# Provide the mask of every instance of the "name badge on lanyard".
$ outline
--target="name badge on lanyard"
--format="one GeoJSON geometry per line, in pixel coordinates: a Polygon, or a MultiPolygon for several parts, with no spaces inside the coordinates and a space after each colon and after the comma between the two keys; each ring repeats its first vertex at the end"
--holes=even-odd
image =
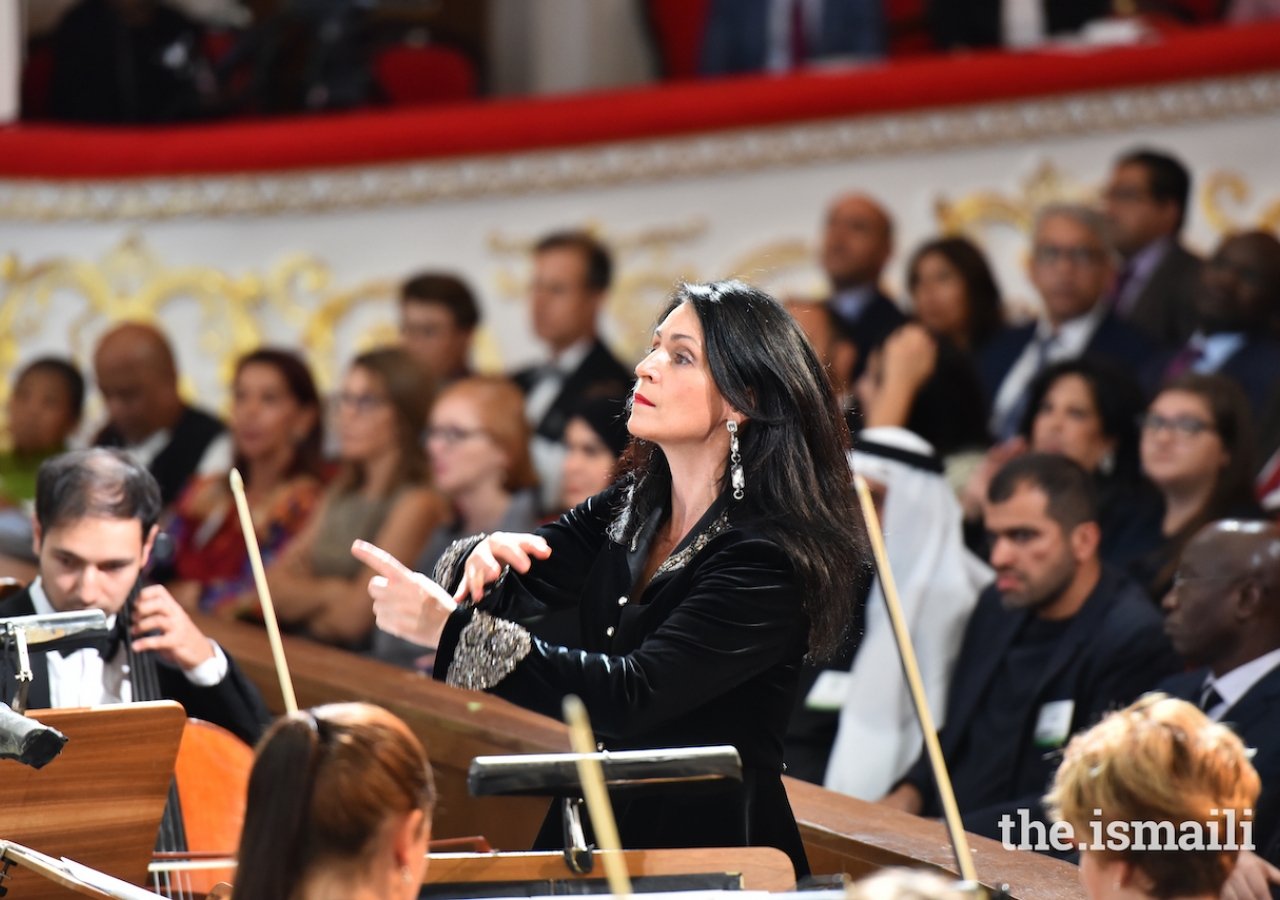
{"type": "Polygon", "coordinates": [[[1040,747],[1052,748],[1062,746],[1069,736],[1074,712],[1074,699],[1046,702],[1040,709],[1034,733],[1034,743],[1040,747]]]}

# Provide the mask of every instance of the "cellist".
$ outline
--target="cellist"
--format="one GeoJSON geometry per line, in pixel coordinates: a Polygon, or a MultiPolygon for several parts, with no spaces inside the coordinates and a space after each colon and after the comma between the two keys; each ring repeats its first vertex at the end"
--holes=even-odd
{"type": "MultiPolygon", "coordinates": [[[[119,450],[96,448],[63,454],[45,461],[38,472],[33,548],[38,558],[38,577],[24,590],[0,602],[0,618],[99,608],[108,616],[109,638],[62,652],[30,648],[33,679],[28,698],[29,708],[77,707],[129,702],[143,695],[134,683],[140,653],[156,654],[155,677],[160,698],[181,702],[188,715],[220,725],[252,745],[272,719],[257,689],[221,647],[205,636],[163,586],[142,587],[128,610],[124,610],[154,547],[161,504],[159,487],[150,473],[119,450]]],[[[0,673],[0,694],[10,703],[16,692],[16,658],[9,658],[0,673]]]]}

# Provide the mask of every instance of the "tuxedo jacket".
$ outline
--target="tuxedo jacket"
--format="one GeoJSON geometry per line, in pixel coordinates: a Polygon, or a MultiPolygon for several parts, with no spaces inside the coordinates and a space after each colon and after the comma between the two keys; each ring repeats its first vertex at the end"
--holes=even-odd
{"type": "MultiPolygon", "coordinates": [[[[1137,328],[1108,312],[1099,325],[1081,355],[1109,357],[1127,366],[1138,376],[1156,355],[1157,348],[1147,336],[1137,328]]],[[[1036,334],[1037,322],[1032,322],[1021,326],[1005,328],[992,337],[980,352],[977,361],[978,371],[989,400],[993,403],[1003,381],[1036,334]]]]}
{"type": "MultiPolygon", "coordinates": [[[[163,698],[177,701],[183,706],[189,717],[201,719],[224,727],[252,746],[257,741],[272,718],[256,687],[239,668],[228,654],[228,672],[220,683],[205,688],[191,683],[180,669],[161,661],[157,661],[157,673],[163,698]]],[[[28,707],[32,709],[48,708],[50,704],[50,689],[46,653],[36,645],[29,649],[33,679],[28,696],[28,707]]],[[[37,612],[27,589],[0,601],[0,619],[16,616],[33,615],[37,612]]],[[[14,653],[0,664],[0,696],[7,705],[16,695],[17,662],[14,653]]]]}
{"type": "Polygon", "coordinates": [[[908,320],[894,301],[877,288],[869,302],[863,307],[857,319],[851,320],[837,312],[846,323],[853,336],[858,352],[853,379],[856,380],[862,373],[866,366],[868,358],[873,350],[880,346],[889,335],[908,320]]]}
{"type": "MultiPolygon", "coordinates": [[[[569,420],[577,409],[585,400],[601,397],[624,398],[635,378],[634,372],[619,362],[604,343],[597,339],[580,365],[565,378],[559,393],[535,429],[537,435],[559,442],[569,420]]],[[[527,395],[536,384],[540,368],[535,366],[517,372],[512,378],[527,395]]]]}
{"type": "MultiPolygon", "coordinates": [[[[1231,378],[1239,384],[1248,398],[1255,420],[1264,418],[1269,404],[1280,388],[1280,343],[1267,337],[1249,337],[1220,367],[1216,372],[1231,378]]],[[[1145,369],[1144,386],[1153,395],[1162,381],[1165,370],[1180,350],[1166,350],[1152,359],[1145,369]]]]}
{"type": "Polygon", "coordinates": [[[1196,329],[1196,316],[1194,306],[1194,292],[1200,279],[1204,261],[1175,242],[1170,248],[1148,279],[1138,296],[1128,317],[1128,321],[1142,330],[1156,343],[1165,346],[1182,346],[1196,329]]]}
{"type": "MultiPolygon", "coordinates": [[[[941,48],[998,46],[1003,43],[1002,26],[1002,0],[929,0],[927,8],[928,18],[935,42],[941,48]]],[[[1077,30],[1090,20],[1107,16],[1112,12],[1111,0],[1042,0],[1046,32],[1050,35],[1077,30]]]]}
{"type": "MultiPolygon", "coordinates": [[[[1280,666],[1276,666],[1261,679],[1222,715],[1221,721],[1231,727],[1246,745],[1255,751],[1252,762],[1262,782],[1262,793],[1256,805],[1254,841],[1261,852],[1280,837],[1280,666]]],[[[1199,700],[1209,669],[1201,668],[1167,678],[1157,688],[1172,696],[1195,703],[1199,700]]]]}
{"type": "MultiPolygon", "coordinates": [[[[1105,712],[1131,702],[1177,669],[1178,661],[1164,633],[1161,614],[1137,585],[1105,566],[1096,587],[1056,643],[1029,705],[1022,711],[1020,732],[1007,736],[1018,747],[1010,794],[1005,801],[984,809],[960,809],[967,830],[999,840],[998,820],[1006,813],[1016,818],[1018,809],[1029,809],[1034,818],[1045,820],[1040,804],[1056,770],[1060,756],[1035,743],[1034,733],[1038,717],[1045,703],[1074,700],[1069,735],[1092,726],[1105,712]]],[[[988,695],[1006,654],[1033,611],[1005,609],[994,585],[984,591],[966,629],[949,690],[944,726],[939,733],[941,749],[959,793],[967,774],[964,768],[955,769],[956,755],[965,742],[970,723],[988,695]]],[[[923,754],[902,781],[915,785],[925,799],[923,816],[941,816],[941,806],[927,755],[923,754]]]]}
{"type": "MultiPolygon", "coordinates": [[[[703,75],[720,75],[762,71],[768,62],[770,0],[712,0],[704,33],[701,66],[703,75]]],[[[884,53],[886,40],[882,0],[826,0],[822,5],[821,34],[816,46],[808,46],[806,55],[810,59],[838,56],[878,56],[884,53]]]]}

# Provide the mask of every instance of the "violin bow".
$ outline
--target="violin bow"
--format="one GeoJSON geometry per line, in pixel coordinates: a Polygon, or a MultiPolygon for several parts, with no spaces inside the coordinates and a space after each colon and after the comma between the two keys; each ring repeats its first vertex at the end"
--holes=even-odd
{"type": "Polygon", "coordinates": [[[889,563],[880,524],[867,481],[859,474],[854,474],[854,481],[874,555],[877,571],[907,680],[942,803],[946,823],[961,877],[967,882],[978,883],[971,852],[957,806],[952,785],[941,749],[913,646],[889,563]]]}
{"type": "Polygon", "coordinates": [[[248,552],[252,571],[260,600],[273,657],[279,679],[286,713],[293,714],[299,710],[282,643],[277,619],[266,578],[260,550],[245,493],[242,477],[237,468],[232,468],[229,478],[248,552]]]}

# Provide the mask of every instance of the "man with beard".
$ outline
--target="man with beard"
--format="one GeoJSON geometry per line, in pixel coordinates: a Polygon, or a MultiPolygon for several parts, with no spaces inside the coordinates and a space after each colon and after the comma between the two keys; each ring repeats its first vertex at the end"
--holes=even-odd
{"type": "MultiPolygon", "coordinates": [[[[1106,711],[1127,704],[1178,668],[1177,658],[1163,632],[1161,616],[1139,586],[1102,564],[1098,556],[1099,531],[1091,478],[1077,463],[1056,454],[1028,454],[1007,464],[991,481],[984,513],[997,580],[981,596],[966,631],[952,679],[940,740],[966,830],[1000,840],[999,822],[1006,814],[1019,823],[1021,809],[1033,820],[1047,821],[1039,799],[1054,776],[1060,750],[1073,733],[1091,727],[1106,711]]],[[[922,816],[941,816],[941,804],[927,757],[923,754],[899,785],[881,802],[922,816]]],[[[1014,843],[1038,838],[1013,832],[1014,843]]]]}

